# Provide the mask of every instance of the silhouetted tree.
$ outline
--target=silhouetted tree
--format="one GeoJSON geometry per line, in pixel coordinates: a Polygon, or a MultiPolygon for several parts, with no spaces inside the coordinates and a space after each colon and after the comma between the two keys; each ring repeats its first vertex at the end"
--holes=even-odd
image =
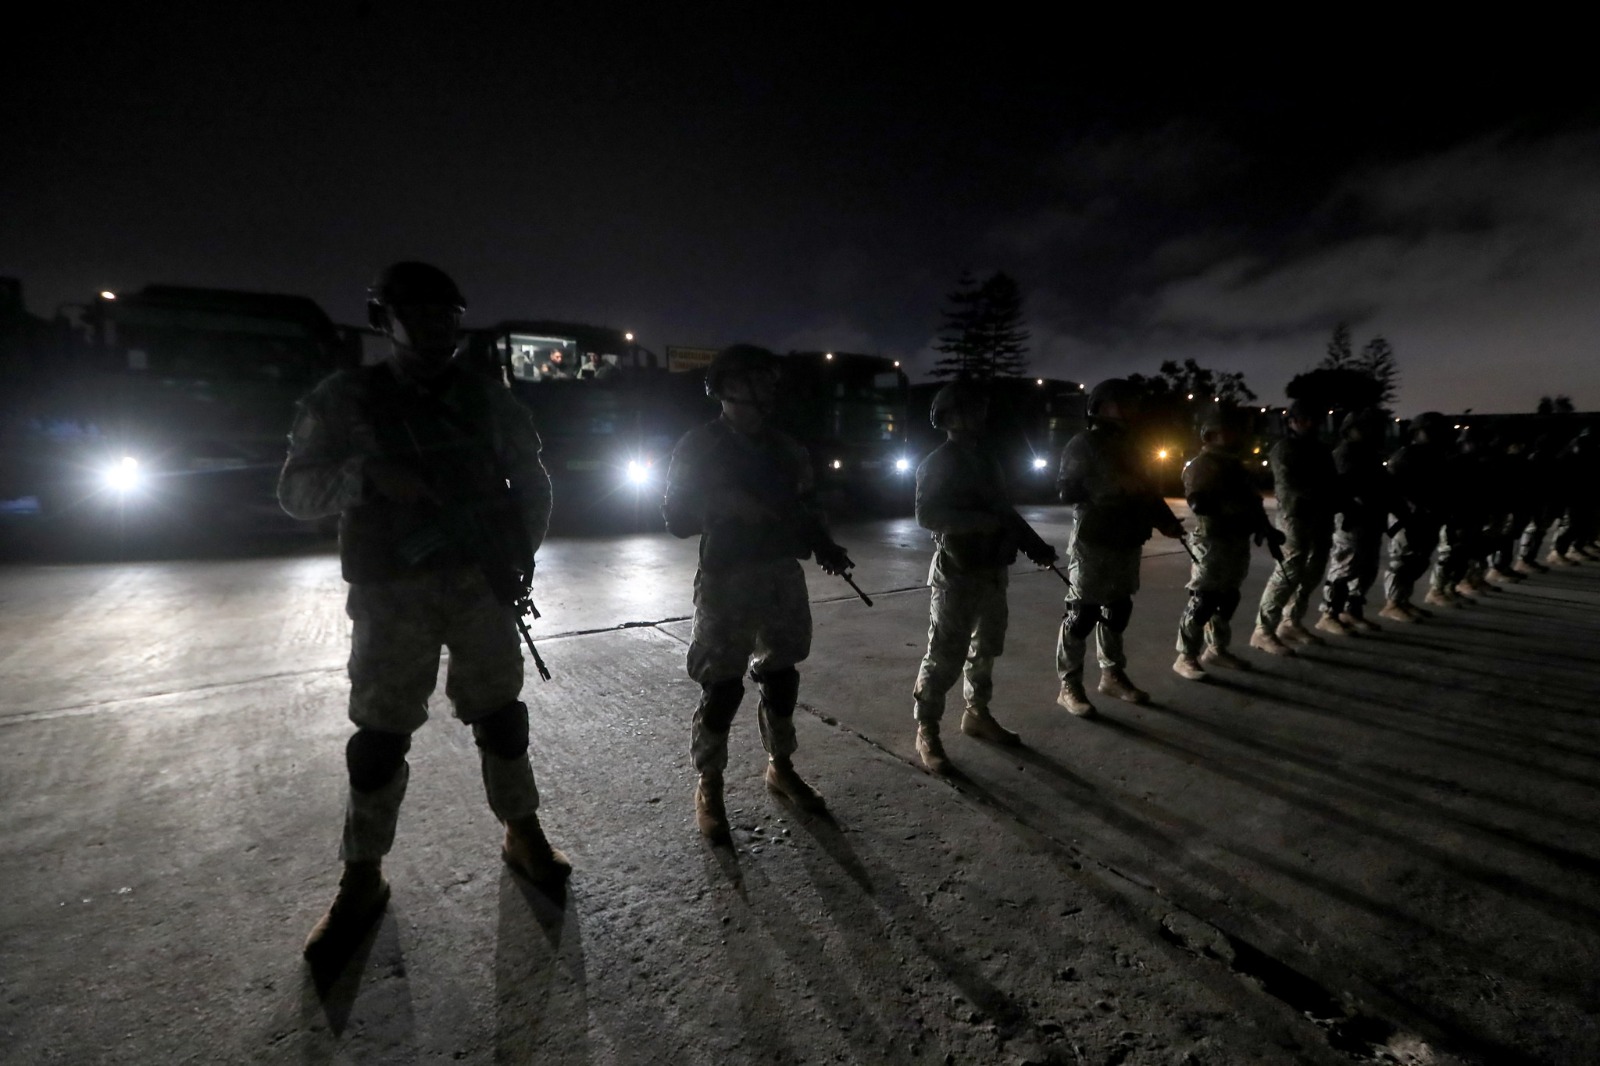
{"type": "Polygon", "coordinates": [[[1535,412],[1541,415],[1560,414],[1570,414],[1574,412],[1574,406],[1569,396],[1559,395],[1553,398],[1547,396],[1540,399],[1535,412]]]}
{"type": "Polygon", "coordinates": [[[1347,322],[1339,322],[1335,327],[1326,349],[1326,355],[1320,366],[1327,369],[1342,369],[1348,367],[1354,359],[1349,326],[1347,322]]]}
{"type": "Polygon", "coordinates": [[[1391,407],[1397,397],[1397,389],[1399,378],[1398,366],[1392,347],[1383,336],[1377,335],[1365,345],[1358,361],[1353,368],[1366,374],[1373,379],[1378,388],[1378,406],[1391,407]]]}
{"type": "Polygon", "coordinates": [[[1023,297],[1018,283],[1007,274],[998,271],[979,285],[969,272],[963,272],[955,291],[948,293],[944,319],[935,349],[945,355],[934,364],[932,375],[938,378],[962,377],[984,380],[996,377],[1020,376],[1028,369],[1025,355],[1030,334],[1023,326],[1023,297]]]}
{"type": "Polygon", "coordinates": [[[1320,367],[1296,376],[1286,386],[1285,392],[1290,399],[1302,401],[1320,411],[1346,412],[1378,405],[1381,397],[1381,386],[1365,371],[1353,369],[1320,367]]]}

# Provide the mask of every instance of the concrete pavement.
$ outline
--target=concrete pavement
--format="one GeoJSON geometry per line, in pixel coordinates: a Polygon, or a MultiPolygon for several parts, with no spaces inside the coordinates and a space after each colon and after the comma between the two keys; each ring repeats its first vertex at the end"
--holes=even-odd
{"type": "MultiPolygon", "coordinates": [[[[8,889],[0,924],[0,1062],[1085,1062],[1596,1061],[1599,734],[1594,718],[1600,567],[1559,572],[1429,623],[1317,649],[1197,686],[1169,672],[1186,561],[1171,542],[1153,542],[1131,632],[1132,673],[1156,698],[1147,708],[1105,701],[1098,721],[1074,720],[1054,707],[1053,642],[1061,591],[1055,576],[1018,570],[995,710],[1029,745],[1002,752],[950,733],[960,777],[946,784],[915,769],[909,693],[926,628],[926,539],[905,521],[841,529],[876,608],[809,567],[818,640],[802,676],[801,767],[830,799],[836,821],[804,821],[762,791],[752,697],[735,725],[730,793],[735,853],[707,850],[693,833],[685,741],[696,690],[681,673],[693,545],[658,536],[556,541],[541,556],[541,648],[557,677],[527,686],[548,829],[578,864],[565,911],[525,894],[500,865],[470,738],[437,695],[413,752],[413,782],[389,870],[396,896],[362,963],[320,990],[298,958],[298,944],[332,891],[342,772],[345,633],[336,563],[317,553],[244,561],[10,568],[0,572],[7,698],[0,700],[0,866],[8,889]]],[[[1049,539],[1064,542],[1063,510],[1030,510],[1049,539]]],[[[1264,557],[1245,592],[1248,607],[1267,573],[1264,557]]]]}

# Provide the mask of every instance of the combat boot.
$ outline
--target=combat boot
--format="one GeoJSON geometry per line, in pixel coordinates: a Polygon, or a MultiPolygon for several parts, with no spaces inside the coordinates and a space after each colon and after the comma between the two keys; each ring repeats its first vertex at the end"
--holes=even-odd
{"type": "Polygon", "coordinates": [[[1379,616],[1392,621],[1404,623],[1413,623],[1419,619],[1406,609],[1406,605],[1390,599],[1378,612],[1379,616]]]}
{"type": "Polygon", "coordinates": [[[723,789],[723,778],[720,773],[701,772],[694,793],[694,801],[697,827],[702,836],[714,845],[729,845],[732,841],[730,828],[724,802],[723,789]]]}
{"type": "Polygon", "coordinates": [[[345,864],[335,898],[329,909],[313,928],[303,947],[303,957],[315,962],[348,956],[383,912],[390,897],[390,887],[382,875],[380,861],[358,861],[345,864]]]}
{"type": "Polygon", "coordinates": [[[507,822],[502,854],[505,863],[541,890],[550,891],[558,890],[571,874],[571,862],[564,853],[550,844],[536,815],[530,814],[507,822]]]}
{"type": "Polygon", "coordinates": [[[1312,633],[1298,620],[1286,620],[1278,626],[1274,635],[1280,642],[1291,645],[1300,645],[1313,646],[1323,644],[1323,640],[1312,633]]]}
{"type": "Polygon", "coordinates": [[[1575,564],[1568,561],[1564,555],[1553,547],[1546,557],[1545,561],[1550,568],[1558,568],[1570,566],[1575,564]]]}
{"type": "Polygon", "coordinates": [[[1173,665],[1174,672],[1185,679],[1195,681],[1203,681],[1207,676],[1199,661],[1195,656],[1187,654],[1179,654],[1173,665]]]}
{"type": "Polygon", "coordinates": [[[1363,614],[1346,611],[1339,615],[1338,620],[1349,632],[1353,633],[1358,631],[1367,632],[1381,632],[1380,626],[1370,620],[1365,618],[1363,614]]]}
{"type": "Polygon", "coordinates": [[[948,776],[953,768],[943,748],[937,723],[919,722],[917,729],[915,748],[924,766],[930,773],[940,776],[948,776]]]}
{"type": "Polygon", "coordinates": [[[1019,734],[1006,728],[996,721],[988,710],[968,707],[963,714],[960,725],[961,732],[967,736],[986,741],[1005,747],[1016,747],[1022,744],[1019,734]]]}
{"type": "Polygon", "coordinates": [[[1539,573],[1546,572],[1548,568],[1532,560],[1519,559],[1513,565],[1513,572],[1527,577],[1539,573]]]}
{"type": "MultiPolygon", "coordinates": [[[[1400,605],[1402,609],[1411,615],[1414,620],[1422,620],[1434,617],[1433,611],[1419,606],[1415,603],[1409,601],[1400,605]]],[[[1473,602],[1469,600],[1463,602],[1473,602]]]]}
{"type": "Polygon", "coordinates": [[[1451,594],[1449,590],[1430,588],[1424,597],[1424,603],[1445,608],[1454,608],[1458,606],[1457,598],[1451,594]]]}
{"type": "Polygon", "coordinates": [[[1524,576],[1517,572],[1514,565],[1510,571],[1504,571],[1496,567],[1488,569],[1483,576],[1484,580],[1496,585],[1514,584],[1525,580],[1524,576]]]}
{"type": "Polygon", "coordinates": [[[1586,561],[1591,561],[1589,556],[1585,555],[1578,547],[1572,547],[1565,553],[1564,558],[1569,565],[1578,565],[1586,561]]]}
{"type": "Polygon", "coordinates": [[[1258,627],[1253,632],[1249,641],[1249,646],[1273,655],[1288,656],[1295,654],[1295,650],[1287,642],[1268,630],[1258,627]]]}
{"type": "Polygon", "coordinates": [[[806,813],[817,814],[827,811],[825,801],[794,769],[791,762],[786,758],[780,759],[775,757],[769,763],[765,773],[765,784],[770,791],[786,799],[797,808],[806,813]]]}
{"type": "Polygon", "coordinates": [[[1338,636],[1350,635],[1351,629],[1344,620],[1342,615],[1338,617],[1331,614],[1323,614],[1313,627],[1320,632],[1338,636]]]}
{"type": "Polygon", "coordinates": [[[1460,596],[1472,598],[1476,598],[1480,596],[1482,591],[1468,579],[1463,579],[1454,586],[1454,592],[1460,596]]]}
{"type": "Polygon", "coordinates": [[[1235,670],[1244,671],[1251,669],[1250,663],[1234,655],[1226,649],[1212,646],[1208,646],[1200,655],[1199,660],[1203,667],[1212,668],[1218,667],[1235,670]]]}
{"type": "Polygon", "coordinates": [[[1149,701],[1148,693],[1134,686],[1121,669],[1111,668],[1102,671],[1098,685],[1098,692],[1132,703],[1141,704],[1149,701]]]}
{"type": "Polygon", "coordinates": [[[1081,717],[1092,717],[1095,713],[1095,709],[1088,699],[1079,678],[1071,678],[1063,682],[1056,702],[1071,714],[1081,717]]]}

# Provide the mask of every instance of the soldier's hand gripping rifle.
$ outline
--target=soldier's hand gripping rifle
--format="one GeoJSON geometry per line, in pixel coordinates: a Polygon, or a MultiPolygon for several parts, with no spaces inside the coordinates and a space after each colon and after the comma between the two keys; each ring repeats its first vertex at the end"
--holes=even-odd
{"type": "Polygon", "coordinates": [[[1009,508],[1001,517],[1008,531],[1018,544],[1018,550],[1033,563],[1046,567],[1070,587],[1071,583],[1067,577],[1056,565],[1058,554],[1052,546],[1042,538],[1014,508],[1009,508]]]}

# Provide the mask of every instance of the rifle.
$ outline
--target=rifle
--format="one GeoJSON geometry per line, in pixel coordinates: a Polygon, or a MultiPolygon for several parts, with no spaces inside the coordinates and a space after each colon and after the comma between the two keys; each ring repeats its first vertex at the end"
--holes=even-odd
{"type": "MultiPolygon", "coordinates": [[[[498,481],[507,487],[491,501],[488,515],[481,514],[485,507],[468,505],[461,514],[438,489],[427,455],[404,412],[396,413],[417,457],[423,479],[443,502],[438,507],[438,537],[422,536],[410,549],[422,557],[447,545],[467,555],[482,573],[496,601],[512,610],[515,624],[543,681],[553,677],[534,643],[526,618],[530,613],[536,621],[541,615],[531,599],[532,557],[520,561],[505,557],[513,553],[512,541],[527,541],[528,533],[515,506],[514,494],[496,456],[492,456],[498,481]],[[487,546],[491,540],[498,551],[491,554],[487,546]]],[[[451,425],[457,424],[451,414],[436,403],[441,422],[451,425]]]]}
{"type": "Polygon", "coordinates": [[[1179,533],[1178,539],[1194,565],[1199,566],[1199,561],[1189,542],[1187,532],[1179,533]]]}

